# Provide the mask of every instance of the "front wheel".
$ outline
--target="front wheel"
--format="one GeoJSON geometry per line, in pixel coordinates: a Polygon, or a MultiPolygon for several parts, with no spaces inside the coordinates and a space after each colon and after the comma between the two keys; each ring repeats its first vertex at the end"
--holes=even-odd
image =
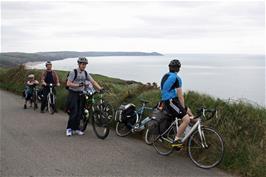
{"type": "Polygon", "coordinates": [[[49,93],[47,97],[47,105],[48,111],[50,114],[54,114],[55,110],[55,96],[53,94],[49,93]]]}
{"type": "Polygon", "coordinates": [[[200,129],[202,133],[202,137],[201,139],[199,131],[195,131],[190,137],[188,141],[188,154],[190,158],[198,167],[206,169],[212,168],[218,165],[222,160],[224,153],[224,144],[222,139],[220,135],[214,130],[210,128],[204,127],[200,129]]]}
{"type": "Polygon", "coordinates": [[[109,134],[111,121],[112,121],[113,114],[113,110],[111,106],[110,105],[106,103],[103,103],[95,106],[95,110],[93,113],[92,119],[92,123],[93,129],[97,137],[101,139],[105,139],[109,134]]]}

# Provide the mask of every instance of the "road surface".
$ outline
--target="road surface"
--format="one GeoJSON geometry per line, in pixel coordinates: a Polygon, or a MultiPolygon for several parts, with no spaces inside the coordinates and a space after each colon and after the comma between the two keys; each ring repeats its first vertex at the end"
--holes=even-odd
{"type": "Polygon", "coordinates": [[[130,176],[134,177],[141,176],[161,176],[204,177],[208,176],[215,177],[228,177],[229,175],[216,168],[209,170],[200,169],[193,164],[189,158],[176,152],[170,156],[164,157],[157,154],[152,146],[146,145],[143,140],[136,138],[129,137],[123,138],[116,136],[114,131],[111,131],[107,139],[103,140],[97,139],[92,130],[90,125],[84,136],[79,136],[65,137],[65,131],[67,120],[67,115],[63,113],[59,113],[52,115],[47,113],[42,114],[32,109],[23,110],[23,99],[18,96],[2,90],[0,90],[1,100],[0,106],[1,124],[1,176],[98,176],[130,176]]]}

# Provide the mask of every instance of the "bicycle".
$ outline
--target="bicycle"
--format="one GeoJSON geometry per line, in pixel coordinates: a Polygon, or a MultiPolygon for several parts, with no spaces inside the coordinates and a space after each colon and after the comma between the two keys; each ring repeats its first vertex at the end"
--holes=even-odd
{"type": "Polygon", "coordinates": [[[47,95],[47,107],[48,111],[50,114],[54,114],[56,106],[56,97],[54,93],[53,92],[53,88],[56,86],[51,83],[48,85],[49,89],[49,93],[47,95]]]}
{"type": "MultiPolygon", "coordinates": [[[[195,117],[197,120],[193,126],[189,125],[186,129],[181,141],[183,143],[187,142],[187,152],[189,157],[192,161],[196,165],[201,168],[207,169],[212,168],[218,165],[222,160],[224,153],[224,143],[222,137],[213,129],[209,127],[202,125],[202,121],[208,120],[215,116],[217,117],[217,110],[213,109],[201,108],[199,111],[199,115],[195,117]]],[[[169,128],[159,135],[154,139],[153,145],[156,151],[161,155],[167,156],[173,152],[174,148],[171,146],[174,141],[178,127],[179,122],[182,119],[176,118],[175,119],[169,127],[169,128]]]]}
{"type": "Polygon", "coordinates": [[[38,85],[34,84],[32,89],[33,89],[31,101],[32,104],[33,102],[33,108],[34,110],[38,109],[38,88],[35,87],[38,85]]]}
{"type": "MultiPolygon", "coordinates": [[[[146,127],[146,124],[152,119],[149,117],[145,117],[144,119],[143,115],[145,110],[153,110],[153,108],[147,107],[146,106],[149,102],[145,100],[139,100],[142,102],[142,106],[138,109],[133,111],[132,117],[134,117],[132,121],[127,122],[122,120],[122,112],[126,107],[131,106],[135,108],[135,105],[131,104],[125,105],[121,105],[119,109],[117,110],[115,114],[116,128],[116,134],[121,137],[123,137],[127,136],[132,133],[135,133],[143,131],[146,127]]],[[[146,144],[151,145],[152,143],[151,139],[150,141],[149,131],[150,130],[146,129],[145,134],[145,140],[146,144]]]]}
{"type": "Polygon", "coordinates": [[[113,117],[113,110],[112,106],[103,99],[103,94],[108,91],[102,91],[98,92],[93,89],[89,89],[84,91],[79,95],[84,98],[84,109],[80,123],[80,130],[84,132],[87,128],[87,124],[88,124],[90,120],[93,128],[93,130],[97,137],[101,139],[105,139],[109,134],[110,129],[110,125],[113,117]],[[99,94],[99,97],[96,97],[97,94],[99,94]]]}

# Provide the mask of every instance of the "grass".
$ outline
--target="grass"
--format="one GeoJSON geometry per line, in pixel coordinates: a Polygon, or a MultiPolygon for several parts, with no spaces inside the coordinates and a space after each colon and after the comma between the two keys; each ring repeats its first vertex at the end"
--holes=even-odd
{"type": "MultiPolygon", "coordinates": [[[[193,91],[185,92],[185,102],[191,108],[193,112],[196,112],[197,108],[203,106],[212,108],[217,107],[219,111],[219,115],[217,119],[212,119],[204,123],[216,129],[223,138],[225,143],[225,155],[223,160],[219,167],[227,171],[248,177],[261,177],[266,176],[266,170],[265,166],[266,162],[265,153],[266,133],[265,135],[266,123],[266,108],[254,107],[254,106],[245,102],[227,102],[223,100],[214,98],[210,96],[198,93],[193,91]]],[[[126,103],[131,102],[139,106],[141,104],[140,99],[145,99],[150,101],[149,106],[154,106],[160,100],[160,92],[158,88],[131,81],[126,81],[99,75],[92,75],[100,84],[109,89],[110,89],[111,93],[106,95],[106,99],[116,108],[122,103],[126,103]]],[[[23,66],[14,68],[8,69],[0,68],[0,88],[5,89],[20,94],[24,88],[25,79],[28,74],[32,73],[36,74],[36,78],[40,78],[41,70],[25,70],[23,66]]],[[[67,92],[62,84],[57,90],[57,106],[61,109],[65,108],[64,107],[67,92]]],[[[65,71],[57,71],[61,80],[63,84],[67,74],[65,71]]]]}

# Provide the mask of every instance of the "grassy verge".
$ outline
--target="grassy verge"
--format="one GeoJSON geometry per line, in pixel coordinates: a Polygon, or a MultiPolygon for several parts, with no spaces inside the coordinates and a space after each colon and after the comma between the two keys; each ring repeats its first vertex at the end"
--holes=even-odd
{"type": "MultiPolygon", "coordinates": [[[[231,103],[205,95],[190,91],[185,94],[185,100],[187,105],[194,111],[203,105],[207,107],[218,107],[219,111],[219,117],[216,119],[212,119],[204,123],[216,129],[222,136],[225,142],[225,157],[219,167],[227,171],[239,174],[243,176],[252,177],[266,176],[266,170],[265,166],[266,162],[265,153],[266,133],[265,135],[266,123],[266,109],[264,108],[255,107],[247,103],[241,102],[235,103],[231,103]]],[[[111,90],[111,94],[107,95],[106,98],[115,108],[123,102],[132,102],[137,105],[141,105],[139,99],[145,99],[150,101],[150,106],[154,106],[158,101],[160,97],[159,89],[136,82],[132,81],[126,81],[98,75],[93,75],[94,79],[98,81],[103,86],[111,90]]],[[[23,66],[15,68],[7,69],[0,68],[0,88],[5,89],[20,94],[24,88],[25,79],[29,73],[34,73],[36,78],[40,78],[41,70],[25,70],[23,66]]],[[[63,109],[67,92],[62,84],[61,88],[57,88],[57,102],[59,108],[63,109]]],[[[57,71],[63,84],[67,74],[68,73],[63,71],[57,71]]]]}

